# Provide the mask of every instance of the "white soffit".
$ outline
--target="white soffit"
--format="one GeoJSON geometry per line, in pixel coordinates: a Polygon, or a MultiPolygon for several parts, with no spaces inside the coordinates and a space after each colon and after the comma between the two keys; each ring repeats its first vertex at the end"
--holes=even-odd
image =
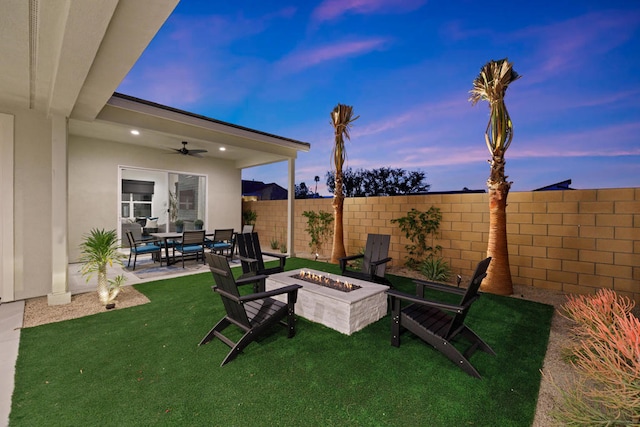
{"type": "Polygon", "coordinates": [[[71,115],[88,119],[94,118],[112,94],[177,4],[179,0],[2,0],[0,9],[0,102],[22,108],[37,110],[49,114],[71,115]]]}

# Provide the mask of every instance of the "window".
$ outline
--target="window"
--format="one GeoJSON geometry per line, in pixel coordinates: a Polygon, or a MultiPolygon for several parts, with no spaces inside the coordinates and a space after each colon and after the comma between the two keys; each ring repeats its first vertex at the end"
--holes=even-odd
{"type": "Polygon", "coordinates": [[[121,217],[125,218],[136,217],[152,217],[152,202],[155,184],[154,181],[144,181],[138,180],[122,179],[121,217]]]}

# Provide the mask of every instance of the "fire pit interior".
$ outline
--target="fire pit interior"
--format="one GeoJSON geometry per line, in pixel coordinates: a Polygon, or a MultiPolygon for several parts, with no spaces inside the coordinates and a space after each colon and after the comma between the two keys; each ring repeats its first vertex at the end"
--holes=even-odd
{"type": "Polygon", "coordinates": [[[309,271],[301,270],[299,273],[291,276],[290,277],[297,279],[302,280],[306,282],[311,283],[345,292],[349,292],[362,288],[360,286],[344,281],[333,279],[329,277],[309,271]]]}

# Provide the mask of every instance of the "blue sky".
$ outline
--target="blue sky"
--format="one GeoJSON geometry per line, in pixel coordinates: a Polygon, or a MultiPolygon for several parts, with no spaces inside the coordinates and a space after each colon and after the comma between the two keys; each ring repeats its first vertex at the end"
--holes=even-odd
{"type": "MultiPolygon", "coordinates": [[[[369,169],[388,167],[424,172],[432,191],[486,188],[489,154],[484,141],[489,109],[486,101],[471,107],[468,93],[481,67],[490,60],[508,57],[522,78],[511,84],[505,100],[514,124],[514,139],[506,155],[506,173],[513,182],[512,191],[526,191],[568,179],[576,189],[640,187],[640,4],[639,0],[504,2],[402,0],[246,1],[221,2],[182,0],[117,91],[232,123],[310,143],[312,151],[300,154],[296,162],[296,183],[304,182],[313,189],[316,174],[321,178],[318,192],[327,196],[324,184],[333,142],[330,112],[337,103],[351,105],[360,117],[354,124],[346,146],[348,167],[369,169]]],[[[278,183],[286,188],[287,164],[277,164],[243,170],[243,178],[278,183]]]]}

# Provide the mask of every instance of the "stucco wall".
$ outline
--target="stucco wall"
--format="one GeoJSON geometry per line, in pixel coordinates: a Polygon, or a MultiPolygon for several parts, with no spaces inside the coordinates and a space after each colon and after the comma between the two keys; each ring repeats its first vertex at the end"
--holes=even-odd
{"type": "Polygon", "coordinates": [[[117,229],[119,214],[118,189],[120,184],[118,178],[118,170],[121,166],[163,170],[186,174],[192,173],[206,176],[207,205],[205,223],[209,229],[222,228],[230,228],[239,229],[241,222],[241,171],[228,162],[207,158],[199,158],[168,154],[160,150],[155,150],[132,145],[72,136],[69,140],[69,244],[70,262],[77,260],[79,253],[78,247],[82,240],[83,235],[93,228],[117,229]]]}
{"type": "MultiPolygon", "coordinates": [[[[535,192],[513,192],[509,194],[507,213],[510,262],[514,283],[524,285],[575,293],[591,293],[601,287],[613,289],[640,302],[640,188],[535,192]]],[[[368,233],[391,234],[390,254],[395,265],[403,264],[406,255],[405,246],[408,242],[396,224],[391,224],[390,219],[404,216],[412,207],[425,212],[431,206],[439,207],[443,215],[438,242],[443,248],[442,255],[456,273],[468,278],[477,262],[486,255],[489,221],[488,194],[465,194],[437,195],[358,198],[346,198],[344,206],[345,244],[348,254],[355,254],[363,247],[368,233]]],[[[243,209],[254,209],[258,215],[255,230],[260,233],[262,245],[266,245],[274,235],[274,229],[286,231],[286,201],[244,202],[243,209]]],[[[295,254],[309,255],[309,235],[305,232],[306,220],[301,213],[306,210],[333,212],[330,199],[306,199],[295,201],[295,254]]],[[[323,251],[324,257],[329,257],[332,243],[328,242],[323,251]]]]}

